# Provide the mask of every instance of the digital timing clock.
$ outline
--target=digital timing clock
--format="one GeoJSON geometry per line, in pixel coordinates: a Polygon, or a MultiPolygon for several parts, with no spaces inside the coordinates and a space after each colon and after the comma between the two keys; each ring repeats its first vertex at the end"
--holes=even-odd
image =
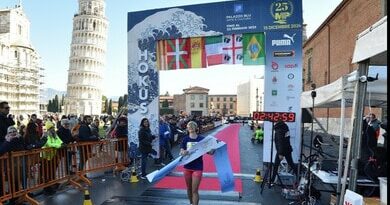
{"type": "Polygon", "coordinates": [[[291,112],[253,112],[252,119],[253,117],[253,120],[263,121],[267,121],[276,122],[279,120],[281,120],[285,122],[295,122],[295,113],[291,112]]]}

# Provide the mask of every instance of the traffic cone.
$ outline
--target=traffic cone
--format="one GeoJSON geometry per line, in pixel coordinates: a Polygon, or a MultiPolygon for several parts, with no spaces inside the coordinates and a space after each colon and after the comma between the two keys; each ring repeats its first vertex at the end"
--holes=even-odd
{"type": "Polygon", "coordinates": [[[261,176],[260,169],[257,169],[254,179],[255,182],[259,182],[258,183],[263,181],[263,180],[261,176]]]}
{"type": "Polygon", "coordinates": [[[83,205],[93,205],[91,199],[90,198],[89,191],[86,189],[85,188],[84,199],[83,205]]]}
{"type": "Polygon", "coordinates": [[[131,173],[130,182],[133,183],[137,183],[139,181],[137,177],[137,174],[134,168],[133,168],[131,173]]]}

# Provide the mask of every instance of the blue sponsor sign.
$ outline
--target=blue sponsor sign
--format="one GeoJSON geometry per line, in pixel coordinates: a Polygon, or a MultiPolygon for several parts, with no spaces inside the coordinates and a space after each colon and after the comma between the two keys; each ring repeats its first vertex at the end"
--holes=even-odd
{"type": "MultiPolygon", "coordinates": [[[[172,16],[161,14],[161,18],[168,17],[169,22],[174,22],[178,23],[182,22],[178,17],[180,13],[187,11],[193,13],[186,16],[193,19],[195,24],[187,26],[194,27],[201,27],[205,31],[214,31],[223,34],[232,34],[262,32],[269,30],[298,29],[302,28],[302,0],[264,0],[260,2],[257,0],[247,0],[245,1],[231,1],[185,6],[159,9],[135,12],[128,13],[128,32],[136,25],[152,15],[159,12],[171,10],[172,16]]],[[[157,39],[168,39],[174,37],[189,37],[191,36],[179,32],[175,34],[164,34],[158,35],[160,31],[156,30],[155,33],[157,39]]],[[[178,31],[177,24],[172,24],[171,31],[178,31]]]]}

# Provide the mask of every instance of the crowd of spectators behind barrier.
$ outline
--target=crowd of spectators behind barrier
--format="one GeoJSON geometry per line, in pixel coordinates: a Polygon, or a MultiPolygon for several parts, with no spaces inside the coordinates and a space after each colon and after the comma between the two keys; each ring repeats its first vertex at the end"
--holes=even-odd
{"type": "MultiPolygon", "coordinates": [[[[78,116],[74,115],[62,115],[55,113],[47,113],[42,115],[38,115],[34,113],[16,116],[11,114],[11,108],[8,102],[2,101],[0,104],[0,156],[13,151],[22,151],[40,149],[47,147],[58,149],[72,143],[97,141],[108,138],[127,138],[127,116],[123,115],[119,116],[116,121],[113,116],[106,115],[98,116],[82,115],[78,116]]],[[[179,141],[186,133],[186,126],[189,121],[193,121],[197,123],[201,129],[204,128],[203,132],[213,128],[214,121],[221,121],[222,118],[205,116],[177,115],[165,115],[161,117],[161,122],[166,128],[163,134],[165,135],[161,142],[162,146],[161,158],[159,162],[162,163],[164,159],[173,159],[170,149],[174,142],[179,143],[179,141]]],[[[83,157],[79,149],[80,156],[80,168],[83,169],[88,158],[88,156],[83,157]]],[[[54,194],[57,186],[50,186],[43,191],[48,194],[54,194]]],[[[69,167],[71,162],[66,160],[67,172],[71,170],[69,167]]],[[[50,156],[46,155],[45,157],[41,156],[43,160],[50,160],[50,156]]],[[[0,176],[0,191],[3,187],[3,182],[0,176]]],[[[122,144],[116,151],[123,151],[124,148],[122,144]]],[[[12,199],[10,204],[16,203],[12,199]]],[[[73,153],[66,153],[70,156],[73,153]]]]}

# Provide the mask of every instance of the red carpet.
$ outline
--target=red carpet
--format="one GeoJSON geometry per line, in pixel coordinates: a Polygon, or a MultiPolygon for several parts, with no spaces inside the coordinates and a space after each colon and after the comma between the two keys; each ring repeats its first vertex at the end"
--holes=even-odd
{"type": "MultiPolygon", "coordinates": [[[[233,124],[228,127],[222,130],[214,136],[227,144],[228,154],[232,168],[234,173],[241,173],[240,167],[241,167],[240,161],[239,138],[239,134],[240,124],[233,124]]],[[[184,177],[175,177],[167,176],[153,186],[156,188],[161,188],[182,189],[186,189],[184,177]]],[[[203,177],[199,189],[202,190],[220,190],[218,178],[209,178],[203,177]]],[[[213,157],[207,154],[203,156],[204,168],[204,172],[217,172],[213,161],[213,157]]],[[[242,183],[241,179],[235,179],[235,191],[242,193],[242,183]]],[[[174,170],[179,172],[183,170],[182,166],[174,170]]]]}

